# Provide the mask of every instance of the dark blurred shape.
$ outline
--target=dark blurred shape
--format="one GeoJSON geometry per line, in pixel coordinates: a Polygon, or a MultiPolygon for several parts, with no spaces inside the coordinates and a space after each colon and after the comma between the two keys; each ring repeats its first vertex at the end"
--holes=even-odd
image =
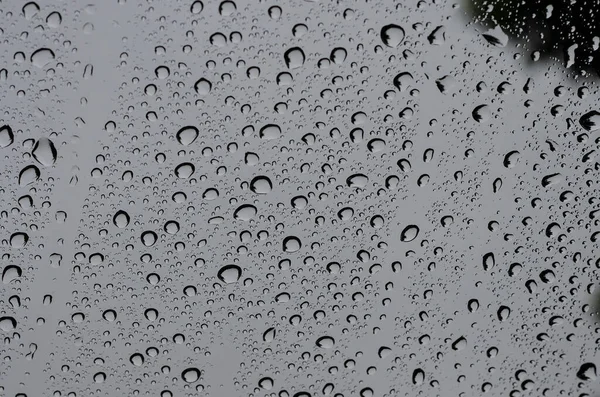
{"type": "MultiPolygon", "coordinates": [[[[600,55],[598,51],[600,44],[600,26],[596,19],[600,10],[600,2],[596,0],[485,0],[466,0],[466,8],[476,22],[493,29],[498,27],[510,37],[524,42],[524,47],[532,52],[532,59],[536,60],[538,50],[540,58],[555,58],[563,62],[566,67],[578,72],[584,71],[600,76],[600,55]]],[[[494,38],[489,39],[484,32],[484,37],[492,44],[497,45],[494,38]]]]}

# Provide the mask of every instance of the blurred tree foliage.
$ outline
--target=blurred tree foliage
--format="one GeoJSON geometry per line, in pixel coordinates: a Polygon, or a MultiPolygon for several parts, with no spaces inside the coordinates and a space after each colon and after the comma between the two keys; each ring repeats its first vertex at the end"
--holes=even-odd
{"type": "Polygon", "coordinates": [[[466,0],[466,8],[475,21],[492,28],[498,26],[513,39],[524,41],[524,46],[532,52],[532,58],[551,58],[560,60],[566,66],[579,72],[584,71],[600,76],[600,24],[596,19],[600,9],[600,0],[466,0]]]}

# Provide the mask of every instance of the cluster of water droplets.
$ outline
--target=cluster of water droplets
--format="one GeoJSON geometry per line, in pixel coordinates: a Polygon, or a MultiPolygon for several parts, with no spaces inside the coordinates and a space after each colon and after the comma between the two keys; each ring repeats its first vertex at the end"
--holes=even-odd
{"type": "Polygon", "coordinates": [[[600,126],[596,83],[582,80],[565,84],[556,68],[537,74],[520,69],[519,52],[499,27],[480,33],[463,21],[459,4],[420,1],[415,3],[306,2],[266,3],[188,1],[164,2],[121,0],[83,7],[28,4],[1,11],[4,67],[0,72],[5,107],[0,124],[0,154],[2,158],[2,306],[0,329],[4,337],[4,358],[0,364],[0,392],[12,396],[181,395],[358,396],[443,395],[588,395],[595,390],[599,326],[593,301],[600,263],[595,256],[600,235],[595,154],[600,126]]]}

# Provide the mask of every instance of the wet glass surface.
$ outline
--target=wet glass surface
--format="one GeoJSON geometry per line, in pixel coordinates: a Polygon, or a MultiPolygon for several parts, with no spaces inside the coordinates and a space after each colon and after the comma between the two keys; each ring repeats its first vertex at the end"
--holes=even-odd
{"type": "Polygon", "coordinates": [[[0,1],[0,38],[2,42],[0,140],[0,226],[2,291],[0,295],[0,394],[8,396],[290,396],[600,396],[596,367],[600,365],[599,280],[600,207],[598,150],[600,122],[597,54],[600,41],[596,18],[598,4],[590,1],[299,1],[66,1],[26,2],[0,1]]]}

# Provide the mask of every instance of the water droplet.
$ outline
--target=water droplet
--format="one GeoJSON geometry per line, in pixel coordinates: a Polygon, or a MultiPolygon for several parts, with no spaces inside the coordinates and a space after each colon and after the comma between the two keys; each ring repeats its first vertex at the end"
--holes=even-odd
{"type": "Polygon", "coordinates": [[[41,173],[38,167],[34,165],[29,165],[22,169],[19,175],[19,186],[26,186],[31,184],[37,181],[40,177],[41,173]]]}
{"type": "Polygon", "coordinates": [[[509,307],[503,305],[501,305],[497,312],[497,316],[500,322],[501,321],[502,322],[507,320],[509,318],[511,311],[509,307]]]}
{"type": "Polygon", "coordinates": [[[163,229],[167,234],[173,235],[177,233],[180,229],[180,226],[178,222],[174,221],[167,221],[164,226],[163,229]]]}
{"type": "Polygon", "coordinates": [[[284,54],[284,58],[286,65],[289,69],[294,69],[302,67],[305,61],[305,55],[302,49],[298,47],[294,47],[287,50],[284,54]]]}
{"type": "Polygon", "coordinates": [[[247,204],[239,206],[235,211],[233,215],[235,219],[238,219],[244,221],[248,221],[252,219],[257,213],[257,209],[255,206],[248,204],[247,204]]]}
{"type": "Polygon", "coordinates": [[[330,349],[334,347],[335,345],[335,339],[329,336],[324,336],[319,338],[318,338],[315,343],[318,347],[325,349],[330,349]]]}
{"type": "Polygon", "coordinates": [[[53,142],[49,139],[45,138],[40,138],[36,143],[32,151],[33,158],[44,166],[48,167],[52,166],[55,162],[57,157],[57,151],[55,147],[53,142]]]}
{"type": "Polygon", "coordinates": [[[0,129],[0,148],[5,148],[11,145],[14,141],[14,135],[13,131],[11,127],[7,125],[3,125],[0,129]]]}
{"type": "Polygon", "coordinates": [[[217,276],[221,281],[227,284],[231,284],[237,282],[241,276],[242,271],[240,267],[236,265],[227,265],[219,269],[217,276]]]}
{"type": "Polygon", "coordinates": [[[135,366],[142,366],[144,363],[144,357],[142,354],[138,353],[135,353],[131,355],[129,361],[135,366]]]}
{"type": "Polygon", "coordinates": [[[505,47],[508,42],[508,37],[501,28],[500,26],[496,26],[495,28],[487,30],[487,31],[481,34],[491,45],[498,47],[505,47]]]}
{"type": "Polygon", "coordinates": [[[598,130],[600,127],[600,112],[594,110],[587,113],[580,117],[579,122],[580,124],[585,130],[590,132],[598,130]]]}
{"type": "Polygon", "coordinates": [[[268,377],[264,377],[260,379],[258,383],[259,387],[265,390],[270,390],[273,388],[274,384],[274,382],[272,378],[268,377]]]}
{"type": "Polygon", "coordinates": [[[288,236],[283,240],[282,247],[283,251],[286,252],[291,253],[296,252],[301,249],[302,245],[300,239],[294,236],[288,236]]]}
{"type": "Polygon", "coordinates": [[[176,137],[177,141],[182,145],[187,146],[193,143],[197,138],[199,134],[198,128],[191,126],[187,126],[182,128],[177,132],[176,137]]]}
{"type": "Polygon", "coordinates": [[[510,152],[505,155],[503,162],[504,167],[509,168],[514,168],[517,164],[520,158],[520,152],[519,152],[515,150],[510,152]]]}
{"type": "Polygon", "coordinates": [[[259,136],[261,139],[268,140],[273,140],[279,138],[281,134],[281,129],[278,125],[272,124],[268,124],[261,128],[259,132],[259,136]]]}
{"type": "Polygon", "coordinates": [[[155,232],[151,231],[144,231],[141,236],[141,240],[144,245],[148,247],[153,246],[156,242],[158,238],[157,234],[155,232]]]}
{"type": "Polygon", "coordinates": [[[263,334],[263,341],[267,342],[271,342],[275,339],[276,333],[276,332],[275,328],[271,327],[272,328],[268,328],[263,334]]]}
{"type": "Polygon", "coordinates": [[[211,92],[212,88],[212,83],[208,80],[204,78],[199,78],[194,85],[194,89],[199,95],[203,96],[207,95],[211,92]]]}
{"type": "Polygon", "coordinates": [[[119,210],[113,217],[113,224],[119,228],[123,228],[127,227],[130,221],[130,217],[129,217],[128,213],[122,210],[119,210]]]}
{"type": "Polygon", "coordinates": [[[0,330],[7,332],[13,331],[17,326],[17,322],[13,317],[7,316],[2,316],[4,317],[0,317],[0,330]]]}
{"type": "Polygon", "coordinates": [[[229,16],[233,14],[237,9],[237,8],[236,4],[232,1],[228,0],[221,2],[219,6],[219,14],[222,16],[229,16]]]}
{"type": "Polygon", "coordinates": [[[413,384],[417,385],[421,385],[424,383],[425,377],[425,373],[422,369],[418,368],[414,370],[412,376],[412,380],[413,384]]]}
{"type": "Polygon", "coordinates": [[[27,3],[22,7],[22,11],[25,18],[25,19],[30,20],[40,11],[40,8],[38,4],[32,1],[27,3]]]}
{"type": "Polygon", "coordinates": [[[254,193],[259,194],[267,194],[272,191],[273,186],[271,180],[266,176],[256,176],[251,180],[250,184],[250,188],[254,193]]]}
{"type": "Polygon", "coordinates": [[[347,50],[341,47],[337,47],[339,48],[334,48],[331,53],[330,56],[331,61],[338,65],[340,65],[344,63],[347,57],[347,50]]]}
{"type": "Polygon", "coordinates": [[[385,45],[389,47],[394,48],[401,44],[405,37],[405,32],[403,28],[397,25],[393,24],[389,24],[381,28],[380,35],[382,41],[385,45]]]}
{"type": "Polygon", "coordinates": [[[492,269],[495,265],[495,259],[494,254],[490,252],[491,253],[486,253],[483,257],[483,267],[485,271],[492,269]]]}
{"type": "Polygon", "coordinates": [[[204,7],[203,1],[197,0],[193,2],[190,8],[190,11],[194,14],[198,14],[202,12],[204,7]]]}
{"type": "Polygon", "coordinates": [[[420,230],[419,229],[416,225],[410,225],[406,227],[405,227],[403,231],[401,233],[400,240],[403,242],[410,242],[414,240],[418,235],[420,230]]]}
{"type": "Polygon", "coordinates": [[[577,377],[582,380],[586,381],[591,380],[596,380],[597,376],[597,372],[595,364],[591,363],[583,363],[577,372],[577,377]]]}
{"type": "Polygon", "coordinates": [[[178,165],[175,169],[175,175],[179,178],[184,179],[188,179],[195,171],[195,166],[190,163],[186,162],[178,165]]]}
{"type": "Polygon", "coordinates": [[[12,281],[22,276],[22,270],[19,266],[13,265],[9,265],[4,268],[4,269],[2,273],[2,280],[3,284],[8,284],[12,281]]]}
{"type": "Polygon", "coordinates": [[[483,104],[485,105],[480,105],[474,108],[472,115],[475,121],[480,122],[484,122],[488,121],[491,117],[491,111],[489,107],[490,106],[483,104]]]}
{"type": "Polygon", "coordinates": [[[11,247],[17,248],[21,248],[25,246],[28,242],[29,238],[28,234],[21,232],[15,232],[17,233],[13,233],[10,237],[10,243],[11,247]]]}
{"type": "Polygon", "coordinates": [[[346,183],[349,187],[356,188],[365,188],[369,180],[369,179],[366,175],[362,174],[356,174],[349,176],[346,181],[346,183]]]}
{"type": "Polygon", "coordinates": [[[458,351],[465,349],[467,346],[467,339],[461,336],[452,343],[452,349],[458,351]]]}
{"type": "Polygon", "coordinates": [[[37,50],[31,55],[30,59],[33,65],[39,68],[42,68],[55,59],[55,55],[53,51],[47,48],[42,48],[37,50]]]}

